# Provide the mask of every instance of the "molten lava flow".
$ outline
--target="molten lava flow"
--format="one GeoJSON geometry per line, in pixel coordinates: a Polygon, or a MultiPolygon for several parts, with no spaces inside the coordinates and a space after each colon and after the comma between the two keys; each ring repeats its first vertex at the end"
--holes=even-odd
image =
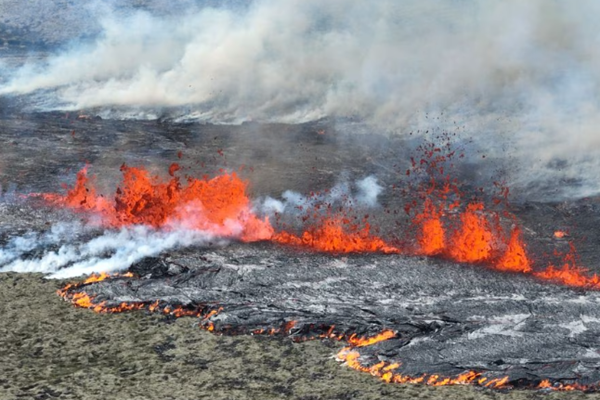
{"type": "Polygon", "coordinates": [[[585,275],[588,271],[587,269],[566,263],[562,267],[558,268],[552,265],[540,272],[536,272],[534,275],[538,278],[563,284],[567,286],[588,288],[593,289],[600,289],[600,277],[596,274],[589,276],[585,275]]]}
{"type": "MultiPolygon", "coordinates": [[[[316,337],[347,341],[349,345],[338,352],[337,359],[355,370],[369,373],[387,383],[412,384],[422,384],[430,386],[465,385],[475,385],[493,389],[511,388],[508,376],[497,378],[488,378],[480,372],[472,371],[466,371],[456,376],[445,376],[434,374],[424,374],[420,376],[405,375],[398,372],[402,363],[381,361],[376,364],[368,366],[361,363],[359,349],[392,339],[397,336],[396,332],[389,330],[384,330],[378,334],[370,337],[359,337],[355,334],[350,335],[334,333],[334,326],[330,326],[326,332],[314,337],[304,337],[305,341],[316,337]]],[[[188,308],[181,306],[161,306],[159,301],[148,303],[133,302],[129,303],[122,303],[116,306],[107,306],[105,302],[95,303],[93,298],[83,291],[72,293],[69,289],[82,287],[89,284],[109,279],[131,278],[131,274],[119,275],[100,274],[91,276],[81,283],[70,284],[58,291],[61,296],[78,307],[86,308],[98,313],[115,313],[145,309],[151,312],[157,312],[177,318],[187,316],[201,317],[199,327],[210,332],[215,332],[216,326],[210,319],[221,312],[224,308],[188,308]]],[[[563,391],[582,390],[580,391],[597,390],[597,385],[564,384],[559,382],[553,383],[545,379],[532,388],[544,390],[563,391]]],[[[250,334],[289,335],[297,323],[294,319],[283,323],[279,328],[274,328],[254,330],[250,334]]]]}
{"type": "MultiPolygon", "coordinates": [[[[236,236],[245,241],[267,240],[273,235],[273,229],[267,219],[259,219],[251,210],[251,204],[246,192],[247,184],[234,173],[221,175],[211,179],[188,178],[183,185],[177,176],[165,181],[155,176],[151,176],[147,170],[123,165],[121,169],[124,178],[115,195],[113,203],[98,194],[88,178],[86,167],[79,172],[74,187],[68,190],[66,196],[46,195],[44,198],[65,206],[79,210],[91,211],[100,215],[104,224],[115,227],[142,224],[158,228],[176,226],[207,231],[220,236],[236,236]]],[[[173,176],[178,169],[172,165],[169,171],[173,176]]]]}
{"type": "Polygon", "coordinates": [[[363,338],[358,337],[354,334],[349,337],[347,341],[354,347],[362,347],[367,346],[396,337],[396,332],[389,330],[385,330],[380,333],[376,335],[371,337],[363,338]]]}
{"type": "Polygon", "coordinates": [[[566,232],[562,231],[555,231],[553,235],[555,237],[553,238],[561,239],[566,237],[567,236],[568,236],[566,232]]]}
{"type": "Polygon", "coordinates": [[[341,218],[323,218],[320,224],[309,227],[300,237],[285,231],[273,235],[272,240],[279,243],[305,247],[325,252],[344,253],[372,252],[389,253],[399,253],[398,249],[389,245],[381,238],[370,234],[370,226],[366,221],[362,228],[357,225],[351,224],[347,219],[341,218]]]}
{"type": "Polygon", "coordinates": [[[452,245],[450,251],[452,258],[460,262],[467,262],[472,263],[481,262],[489,260],[491,256],[495,238],[488,221],[482,212],[484,208],[482,203],[473,203],[468,205],[466,210],[461,216],[461,227],[456,231],[451,240],[452,245]]]}
{"type": "Polygon", "coordinates": [[[379,378],[387,383],[391,382],[404,384],[408,383],[415,384],[425,384],[431,386],[459,385],[472,384],[492,388],[508,388],[508,377],[490,379],[482,376],[482,374],[472,371],[468,371],[455,377],[445,377],[438,375],[423,375],[419,377],[414,377],[394,372],[400,367],[400,363],[391,363],[383,361],[371,366],[364,366],[360,361],[360,353],[354,349],[358,347],[362,347],[372,345],[376,343],[394,338],[396,335],[393,331],[385,330],[379,334],[369,338],[359,338],[352,336],[347,340],[351,346],[345,347],[338,352],[337,359],[343,362],[350,367],[356,370],[368,373],[379,378]]]}
{"type": "Polygon", "coordinates": [[[576,251],[573,245],[571,243],[569,252],[563,256],[563,263],[562,267],[558,268],[552,265],[548,266],[544,271],[535,272],[534,276],[540,279],[559,283],[567,286],[588,288],[589,289],[600,290],[600,278],[597,274],[587,275],[588,270],[577,265],[578,259],[576,251]]]}
{"type": "MultiPolygon", "coordinates": [[[[267,219],[260,219],[253,213],[247,193],[247,184],[234,173],[225,173],[212,178],[178,178],[179,165],[174,163],[168,169],[168,178],[162,179],[141,168],[121,166],[122,181],[112,198],[100,196],[88,175],[87,167],[78,172],[74,186],[63,196],[51,194],[42,196],[47,200],[73,209],[96,213],[106,226],[117,227],[141,224],[157,228],[181,227],[209,232],[219,236],[233,236],[245,241],[270,240],[279,243],[334,253],[376,252],[398,254],[400,250],[372,232],[366,216],[360,223],[350,218],[341,210],[331,213],[331,205],[314,205],[306,212],[317,220],[304,223],[302,235],[283,231],[276,233],[267,219]]],[[[600,276],[587,274],[587,270],[577,265],[574,248],[565,256],[561,267],[550,266],[542,271],[534,272],[516,218],[505,209],[499,211],[509,194],[508,188],[499,184],[501,200],[483,202],[484,196],[467,199],[457,180],[450,178],[446,164],[455,157],[455,151],[448,147],[429,144],[422,147],[423,157],[417,161],[410,159],[413,169],[406,171],[406,176],[413,177],[424,173],[405,211],[418,210],[412,219],[416,233],[416,254],[443,257],[462,262],[483,264],[499,271],[530,274],[538,279],[573,286],[600,290],[600,276]],[[514,224],[509,234],[500,224],[501,215],[514,224]]],[[[508,377],[488,378],[483,373],[470,370],[456,376],[443,376],[435,374],[416,376],[403,375],[399,371],[401,364],[384,361],[368,366],[360,357],[364,348],[398,337],[396,332],[385,330],[372,337],[359,337],[355,334],[334,332],[334,325],[319,331],[309,328],[312,337],[346,341],[349,345],[338,352],[338,359],[357,370],[366,372],[387,382],[423,384],[437,386],[470,384],[494,388],[508,388],[508,377]]],[[[211,332],[226,332],[225,328],[215,325],[212,318],[222,311],[222,307],[167,305],[163,302],[127,302],[111,305],[80,290],[86,285],[110,279],[129,279],[131,274],[115,275],[103,274],[91,276],[81,283],[68,285],[58,291],[59,295],[76,306],[100,313],[116,313],[134,310],[146,310],[176,317],[193,316],[201,318],[198,326],[211,332]]],[[[251,330],[251,334],[290,335],[298,322],[292,320],[282,322],[280,326],[251,330]]],[[[557,390],[585,390],[590,387],[542,381],[536,386],[540,389],[557,390]]],[[[566,232],[556,231],[553,236],[559,239],[567,236],[566,232]]]]}
{"type": "Polygon", "coordinates": [[[552,385],[549,380],[542,380],[537,387],[539,389],[547,389],[552,388],[552,385]]]}
{"type": "Polygon", "coordinates": [[[296,325],[297,321],[291,320],[281,324],[280,328],[274,328],[264,329],[264,328],[252,330],[250,333],[252,335],[269,335],[271,336],[279,334],[282,335],[289,335],[291,331],[296,325]]]}
{"type": "Polygon", "coordinates": [[[445,231],[441,221],[442,211],[435,207],[431,199],[427,198],[424,205],[424,210],[420,213],[416,215],[413,221],[419,228],[418,245],[419,243],[419,253],[429,256],[437,255],[444,251],[446,246],[445,231]]]}
{"type": "Polygon", "coordinates": [[[99,274],[91,274],[88,278],[84,280],[83,285],[91,283],[103,281],[108,279],[112,277],[112,278],[117,277],[123,277],[127,278],[134,277],[134,274],[130,272],[119,274],[121,273],[108,274],[110,273],[103,272],[99,274]]]}
{"type": "Polygon", "coordinates": [[[133,278],[135,276],[131,273],[127,273],[121,274],[117,273],[113,274],[102,273],[97,275],[93,274],[81,283],[71,283],[66,285],[61,289],[57,291],[57,294],[77,307],[82,308],[86,308],[98,313],[118,313],[145,309],[151,312],[155,312],[176,317],[190,316],[197,317],[201,317],[205,320],[219,313],[223,308],[214,309],[180,306],[171,306],[169,305],[161,306],[159,300],[152,303],[144,302],[123,302],[115,306],[110,306],[105,302],[96,302],[94,298],[83,291],[73,293],[72,289],[81,288],[89,284],[111,279],[133,278]]]}
{"type": "Polygon", "coordinates": [[[598,384],[592,385],[582,385],[577,383],[571,384],[564,384],[560,382],[553,384],[548,380],[542,380],[536,388],[537,389],[557,391],[572,391],[576,390],[583,391],[598,391],[598,384]]]}
{"type": "Polygon", "coordinates": [[[514,228],[511,235],[506,251],[502,257],[494,264],[495,268],[501,271],[511,272],[528,273],[532,271],[531,264],[525,251],[525,246],[522,241],[521,236],[521,232],[519,228],[514,228]]]}

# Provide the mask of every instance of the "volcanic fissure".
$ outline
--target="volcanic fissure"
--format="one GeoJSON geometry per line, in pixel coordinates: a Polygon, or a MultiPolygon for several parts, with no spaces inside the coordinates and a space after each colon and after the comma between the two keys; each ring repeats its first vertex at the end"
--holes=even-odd
{"type": "MultiPolygon", "coordinates": [[[[569,242],[567,251],[535,257],[523,237],[521,221],[508,202],[509,189],[494,181],[495,191],[489,195],[479,188],[470,198],[462,183],[451,175],[455,164],[462,156],[444,136],[445,144],[423,143],[404,176],[419,178],[407,181],[394,195],[403,197],[403,211],[377,210],[382,215],[405,215],[408,219],[409,235],[372,228],[372,221],[379,221],[381,216],[365,214],[367,207],[348,193],[334,200],[325,193],[311,193],[297,209],[295,224],[287,222],[281,213],[262,217],[259,204],[251,201],[247,193],[247,183],[232,171],[209,177],[180,176],[180,165],[171,164],[168,180],[152,175],[142,167],[121,166],[122,180],[112,199],[99,194],[85,166],[65,194],[41,193],[30,195],[56,207],[71,209],[103,229],[116,230],[142,225],[162,232],[199,231],[209,238],[224,238],[238,242],[217,249],[206,241],[200,244],[199,256],[187,246],[176,246],[156,256],[134,260],[127,273],[93,274],[83,282],[66,285],[58,294],[76,306],[102,313],[144,310],[174,317],[197,316],[201,328],[218,334],[263,334],[287,336],[296,341],[317,339],[345,341],[336,358],[352,368],[372,374],[386,382],[440,385],[470,384],[492,388],[516,387],[561,390],[597,390],[600,371],[593,362],[561,359],[490,359],[494,352],[469,349],[469,342],[478,342],[494,331],[508,338],[507,347],[517,338],[527,342],[540,340],[532,326],[547,323],[553,307],[543,310],[538,297],[548,295],[548,288],[566,286],[559,296],[568,296],[569,287],[595,294],[600,287],[600,278],[580,266],[574,244],[569,242]],[[474,266],[463,271],[460,297],[444,284],[444,268],[463,268],[456,263],[474,266]],[[518,310],[528,306],[531,314],[498,316],[493,297],[508,299],[518,310]],[[492,300],[481,300],[482,317],[467,311],[476,305],[476,292],[491,279],[494,283],[492,300]],[[419,304],[418,295],[429,289],[427,304],[419,304]],[[452,299],[458,303],[440,308],[440,304],[452,299]],[[515,293],[515,286],[528,292],[515,293]],[[417,283],[406,281],[411,274],[417,283]]],[[[565,243],[565,234],[553,237],[565,243]]]]}

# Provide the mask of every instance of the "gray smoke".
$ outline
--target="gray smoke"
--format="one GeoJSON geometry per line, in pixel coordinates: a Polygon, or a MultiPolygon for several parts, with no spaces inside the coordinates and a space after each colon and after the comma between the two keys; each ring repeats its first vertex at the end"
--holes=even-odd
{"type": "Polygon", "coordinates": [[[515,157],[508,183],[525,195],[553,198],[588,196],[600,193],[600,140],[595,131],[599,121],[600,52],[598,48],[600,29],[596,21],[600,4],[592,0],[582,0],[575,3],[564,0],[497,1],[477,0],[435,1],[427,0],[362,2],[302,0],[256,0],[245,6],[209,7],[191,0],[171,14],[155,5],[136,10],[117,2],[115,7],[86,7],[85,21],[99,29],[95,40],[77,42],[44,60],[28,63],[20,69],[5,71],[9,80],[0,87],[0,94],[36,94],[37,105],[47,109],[86,110],[105,116],[155,118],[166,113],[177,118],[236,124],[248,120],[298,123],[323,117],[351,117],[388,131],[407,133],[418,129],[463,127],[490,156],[500,158],[507,147],[515,157]]]}

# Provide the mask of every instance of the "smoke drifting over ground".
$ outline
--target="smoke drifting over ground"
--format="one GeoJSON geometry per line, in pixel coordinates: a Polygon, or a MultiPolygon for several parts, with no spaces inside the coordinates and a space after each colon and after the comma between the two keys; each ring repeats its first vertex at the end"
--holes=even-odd
{"type": "Polygon", "coordinates": [[[36,234],[32,233],[12,238],[6,246],[0,250],[0,272],[34,272],[47,274],[50,278],[68,278],[85,274],[126,270],[130,265],[147,257],[155,256],[165,251],[180,247],[212,245],[216,243],[225,244],[225,239],[216,238],[210,233],[185,229],[173,230],[156,230],[142,226],[124,228],[119,231],[108,231],[92,237],[93,229],[79,224],[58,224],[45,234],[36,234]],[[87,235],[89,240],[80,241],[78,236],[87,235]]]}
{"type": "Polygon", "coordinates": [[[41,61],[34,61],[17,70],[5,72],[10,77],[0,89],[0,94],[34,94],[33,105],[45,109],[90,110],[102,116],[146,118],[167,117],[225,123],[257,121],[303,122],[329,116],[368,122],[376,129],[401,133],[432,128],[453,129],[460,125],[492,157],[502,157],[506,147],[514,154],[518,170],[510,178],[511,186],[555,198],[588,196],[599,193],[598,139],[595,133],[599,114],[600,55],[596,49],[600,34],[594,19],[600,6],[592,1],[578,2],[576,7],[567,1],[489,2],[472,0],[435,2],[425,1],[362,3],[260,0],[242,6],[231,3],[215,8],[201,2],[186,2],[168,13],[149,1],[147,7],[127,7],[127,2],[117,2],[112,10],[94,3],[80,12],[83,25],[96,26],[99,33],[94,39],[74,42],[41,61]]]}

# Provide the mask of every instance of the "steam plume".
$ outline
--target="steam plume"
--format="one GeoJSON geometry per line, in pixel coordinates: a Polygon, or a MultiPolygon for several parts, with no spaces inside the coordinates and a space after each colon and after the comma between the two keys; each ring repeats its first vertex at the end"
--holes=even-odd
{"type": "Polygon", "coordinates": [[[272,216],[276,213],[288,216],[297,216],[309,210],[315,210],[315,204],[330,204],[333,206],[341,206],[346,209],[359,207],[362,208],[373,208],[378,206],[377,198],[384,189],[377,183],[377,179],[373,176],[369,176],[357,181],[353,185],[346,179],[342,180],[326,192],[310,196],[306,196],[296,192],[288,190],[282,194],[283,200],[279,200],[268,197],[258,202],[258,207],[263,214],[272,216]]]}
{"type": "Polygon", "coordinates": [[[134,263],[146,257],[155,256],[166,250],[194,245],[201,246],[218,243],[224,243],[224,239],[219,239],[206,232],[182,229],[176,230],[156,230],[142,226],[124,228],[118,231],[108,231],[87,241],[72,245],[64,239],[90,230],[79,224],[59,224],[50,233],[43,235],[30,234],[22,237],[13,238],[8,246],[0,251],[0,264],[5,264],[0,271],[35,272],[47,274],[51,278],[67,278],[86,274],[124,270],[134,263]],[[44,252],[38,257],[23,257],[37,247],[44,252]],[[56,250],[47,250],[53,246],[56,250]]]}
{"type": "Polygon", "coordinates": [[[520,192],[554,198],[594,195],[600,193],[600,148],[595,130],[599,122],[600,53],[597,44],[600,33],[596,19],[600,4],[591,0],[578,1],[546,0],[488,2],[483,0],[441,1],[393,1],[363,2],[300,0],[256,0],[247,6],[203,7],[201,3],[187,2],[187,11],[168,15],[157,9],[125,13],[112,10],[90,11],[85,15],[99,25],[100,34],[92,41],[77,43],[41,62],[32,62],[9,74],[9,79],[0,89],[1,94],[37,93],[38,107],[68,109],[94,109],[97,114],[124,117],[131,116],[152,118],[163,115],[228,123],[249,120],[300,122],[327,116],[358,118],[390,131],[403,132],[434,126],[463,126],[492,157],[501,157],[505,147],[514,148],[516,170],[509,181],[520,192]],[[444,116],[432,122],[431,116],[444,116]]]}

